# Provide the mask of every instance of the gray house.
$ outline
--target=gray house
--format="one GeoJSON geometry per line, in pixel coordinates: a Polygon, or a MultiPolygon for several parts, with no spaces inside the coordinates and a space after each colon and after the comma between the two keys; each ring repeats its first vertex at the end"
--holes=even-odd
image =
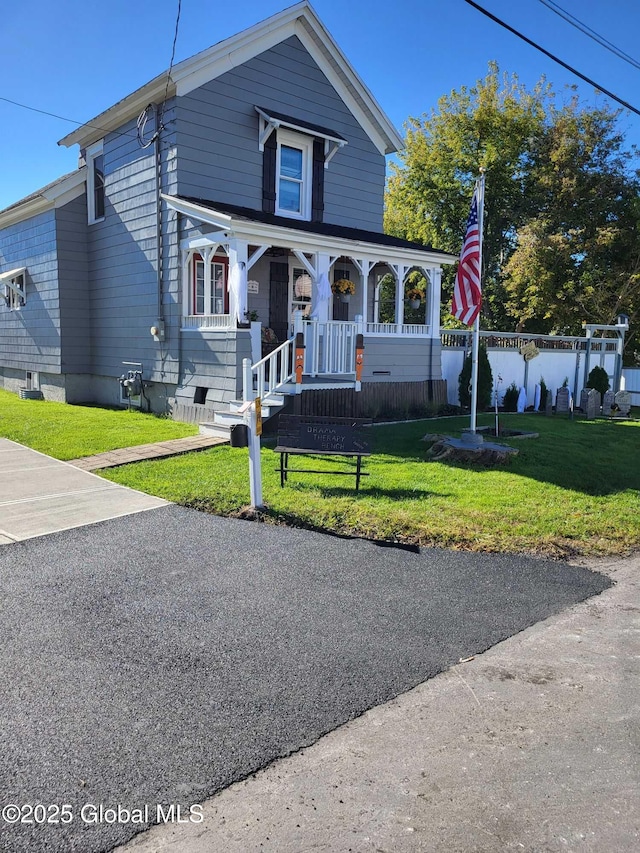
{"type": "Polygon", "coordinates": [[[402,139],[305,0],[285,11],[178,64],[62,139],[59,144],[79,147],[79,169],[0,212],[0,362],[0,387],[40,389],[45,398],[74,402],[127,403],[120,377],[130,371],[142,371],[142,395],[134,398],[142,407],[196,422],[212,420],[214,411],[261,392],[266,402],[293,393],[299,405],[353,409],[355,398],[374,408],[386,399],[410,404],[430,399],[442,386],[439,321],[441,267],[453,256],[382,234],[385,158],[402,146],[402,139]],[[405,277],[417,268],[429,283],[421,303],[407,300],[405,277]],[[295,374],[295,337],[304,343],[302,370],[295,374]]]}

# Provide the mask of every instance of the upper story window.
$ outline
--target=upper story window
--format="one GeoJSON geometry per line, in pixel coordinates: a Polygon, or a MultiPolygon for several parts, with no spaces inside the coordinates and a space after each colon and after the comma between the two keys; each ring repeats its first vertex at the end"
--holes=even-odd
{"type": "Polygon", "coordinates": [[[276,181],[276,199],[275,212],[280,215],[306,220],[311,218],[313,142],[303,136],[280,130],[277,136],[276,181]]]}
{"type": "Polygon", "coordinates": [[[335,132],[317,125],[256,106],[259,118],[258,127],[259,150],[263,152],[262,208],[264,212],[301,220],[323,222],[324,200],[324,173],[334,155],[347,144],[347,140],[335,132]]]}
{"type": "Polygon", "coordinates": [[[20,268],[0,274],[0,284],[4,284],[4,299],[6,306],[12,310],[17,310],[26,304],[25,272],[25,268],[20,268]]]}
{"type": "Polygon", "coordinates": [[[86,150],[87,175],[87,188],[88,220],[90,224],[103,220],[105,215],[104,161],[103,152],[103,143],[100,141],[86,150]]]}

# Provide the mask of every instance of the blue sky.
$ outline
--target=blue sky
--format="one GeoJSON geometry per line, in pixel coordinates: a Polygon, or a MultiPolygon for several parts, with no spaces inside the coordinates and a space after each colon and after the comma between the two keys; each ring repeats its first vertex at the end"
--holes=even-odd
{"type": "MultiPolygon", "coordinates": [[[[312,0],[315,10],[393,122],[401,130],[406,117],[428,112],[442,95],[485,76],[489,60],[497,60],[502,70],[516,72],[524,83],[531,87],[543,73],[559,92],[568,84],[575,84],[586,105],[603,101],[591,88],[460,0],[312,0]]],[[[84,0],[23,0],[2,5],[3,51],[0,96],[85,122],[169,67],[178,0],[109,0],[105,3],[88,3],[84,0]]],[[[0,102],[0,210],[77,166],[77,148],[60,148],[56,142],[75,125],[0,102]]],[[[537,0],[479,0],[481,5],[627,101],[640,109],[640,72],[572,28],[537,0]]],[[[289,0],[237,0],[229,5],[205,0],[183,0],[176,58],[177,62],[283,9],[289,0]]],[[[558,4],[634,58],[639,60],[640,4],[637,0],[557,0],[558,4]]],[[[629,141],[640,145],[640,117],[632,114],[621,117],[629,141]]]]}

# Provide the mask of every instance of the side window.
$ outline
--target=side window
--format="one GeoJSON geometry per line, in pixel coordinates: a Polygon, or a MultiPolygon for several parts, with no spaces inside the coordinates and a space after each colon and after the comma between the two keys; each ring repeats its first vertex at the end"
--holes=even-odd
{"type": "Polygon", "coordinates": [[[88,220],[90,224],[101,221],[105,215],[104,159],[102,141],[87,149],[86,153],[87,173],[87,188],[88,220]]]}
{"type": "Polygon", "coordinates": [[[205,263],[200,254],[195,254],[192,260],[192,286],[191,309],[193,314],[200,315],[217,315],[228,314],[229,308],[227,287],[228,265],[228,258],[221,256],[217,256],[211,259],[209,282],[206,281],[205,270],[205,263]]]}

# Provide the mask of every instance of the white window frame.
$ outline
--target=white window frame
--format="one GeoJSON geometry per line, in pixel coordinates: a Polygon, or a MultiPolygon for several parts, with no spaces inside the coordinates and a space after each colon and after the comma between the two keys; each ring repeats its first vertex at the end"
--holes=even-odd
{"type": "Polygon", "coordinates": [[[7,307],[11,310],[20,310],[26,303],[26,268],[21,268],[0,275],[0,282],[4,282],[4,300],[7,307]]]}
{"type": "MultiPolygon", "coordinates": [[[[95,206],[95,162],[96,158],[103,155],[103,141],[101,140],[86,149],[85,156],[87,171],[87,199],[88,223],[93,224],[104,221],[104,215],[97,217],[95,206]]],[[[104,196],[104,160],[103,162],[103,198],[104,196]]]]}
{"type": "Polygon", "coordinates": [[[207,316],[226,317],[230,316],[230,302],[228,290],[229,280],[229,257],[220,247],[216,247],[215,254],[203,251],[195,251],[190,254],[188,265],[188,287],[187,302],[191,316],[203,317],[207,316]],[[204,312],[197,312],[197,280],[202,282],[204,312]],[[221,268],[223,274],[222,295],[217,295],[215,287],[217,268],[221,268]],[[223,312],[207,311],[216,307],[215,302],[218,298],[222,300],[223,312]],[[202,275],[198,277],[198,269],[201,264],[202,275]],[[209,259],[208,274],[206,264],[207,257],[209,259]]]}
{"type": "Polygon", "coordinates": [[[276,175],[276,198],[275,213],[284,217],[306,221],[310,221],[311,217],[312,201],[313,148],[313,138],[279,128],[277,132],[276,175]],[[281,208],[279,196],[281,173],[281,150],[283,145],[289,147],[297,149],[302,151],[301,205],[301,211],[297,212],[281,208]]]}
{"type": "Polygon", "coordinates": [[[310,279],[311,293],[313,285],[311,277],[306,269],[302,267],[298,259],[290,257],[289,262],[288,310],[290,329],[293,330],[295,310],[303,310],[304,319],[309,319],[312,309],[312,297],[307,301],[296,297],[295,290],[295,284],[299,274],[306,276],[310,279]]]}

